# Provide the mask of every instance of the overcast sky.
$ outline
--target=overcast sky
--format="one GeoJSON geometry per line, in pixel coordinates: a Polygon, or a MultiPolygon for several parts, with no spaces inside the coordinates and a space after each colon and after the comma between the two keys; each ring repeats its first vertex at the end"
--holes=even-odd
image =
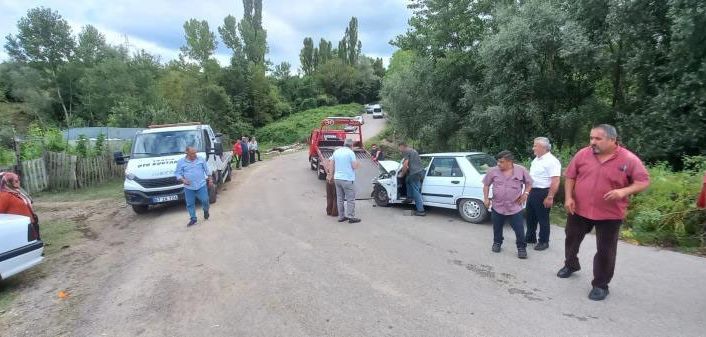
{"type": "MultiPolygon", "coordinates": [[[[71,26],[74,34],[78,33],[83,25],[91,24],[100,29],[110,44],[123,44],[127,39],[132,50],[143,49],[160,56],[163,62],[175,58],[184,42],[183,23],[190,18],[205,19],[218,37],[217,26],[221,25],[225,16],[232,14],[240,20],[242,16],[242,0],[204,0],[196,1],[174,0],[118,0],[106,1],[84,0],[47,0],[43,1],[25,0],[0,0],[0,31],[3,46],[7,34],[16,34],[16,23],[30,8],[42,6],[58,11],[71,26]]],[[[363,45],[363,53],[375,57],[384,57],[386,64],[394,49],[388,42],[405,31],[411,12],[406,8],[407,0],[305,0],[301,1],[283,0],[263,0],[263,24],[268,33],[269,59],[276,64],[287,60],[297,69],[299,65],[298,55],[305,37],[312,37],[317,42],[322,37],[333,42],[334,47],[341,38],[351,17],[356,16],[359,21],[359,37],[363,45]]],[[[231,56],[220,40],[216,57],[225,66],[231,56]]],[[[7,54],[2,47],[0,60],[7,60],[7,54]]]]}

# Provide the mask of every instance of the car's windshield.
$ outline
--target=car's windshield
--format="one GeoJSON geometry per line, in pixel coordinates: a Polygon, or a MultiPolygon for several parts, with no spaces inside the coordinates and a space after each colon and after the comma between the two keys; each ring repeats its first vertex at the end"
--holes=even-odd
{"type": "Polygon", "coordinates": [[[136,136],[133,145],[131,158],[145,158],[179,154],[184,153],[187,146],[195,147],[198,152],[204,152],[204,147],[198,130],[191,130],[189,131],[177,131],[140,134],[136,136]]]}
{"type": "Polygon", "coordinates": [[[476,154],[467,156],[467,159],[480,174],[484,174],[492,167],[496,166],[497,164],[496,160],[492,156],[485,154],[476,154]]]}

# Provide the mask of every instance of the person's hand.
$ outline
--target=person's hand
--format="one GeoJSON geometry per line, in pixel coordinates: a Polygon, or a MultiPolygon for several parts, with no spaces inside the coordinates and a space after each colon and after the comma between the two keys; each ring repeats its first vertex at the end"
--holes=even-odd
{"type": "Polygon", "coordinates": [[[527,195],[528,194],[524,193],[519,197],[517,198],[516,203],[521,205],[525,203],[527,200],[527,195]]]}
{"type": "Polygon", "coordinates": [[[486,197],[483,202],[487,210],[488,209],[489,209],[491,205],[491,203],[490,199],[486,197]]]}
{"type": "Polygon", "coordinates": [[[554,200],[552,196],[548,196],[544,199],[543,204],[545,208],[551,208],[553,206],[554,200]]]}
{"type": "Polygon", "coordinates": [[[574,202],[573,198],[566,198],[565,203],[564,201],[564,206],[568,214],[573,215],[575,212],[575,200],[574,202]]]}
{"type": "Polygon", "coordinates": [[[603,197],[603,199],[607,201],[620,200],[624,198],[628,195],[626,191],[622,189],[615,189],[606,193],[603,197]]]}
{"type": "Polygon", "coordinates": [[[190,181],[188,179],[184,178],[182,178],[182,181],[183,185],[187,185],[186,186],[190,185],[190,181]]]}

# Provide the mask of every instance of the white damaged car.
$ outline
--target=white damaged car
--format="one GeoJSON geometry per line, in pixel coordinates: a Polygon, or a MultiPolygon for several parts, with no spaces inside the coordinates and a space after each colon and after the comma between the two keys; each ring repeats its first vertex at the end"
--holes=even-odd
{"type": "MultiPolygon", "coordinates": [[[[479,152],[457,152],[455,153],[437,153],[420,155],[423,163],[426,168],[422,185],[422,195],[425,206],[457,209],[461,217],[466,221],[479,224],[487,219],[489,212],[483,204],[483,185],[482,181],[488,169],[496,165],[496,160],[490,155],[479,152]]],[[[403,162],[387,161],[380,161],[381,176],[373,181],[374,187],[372,195],[377,205],[383,207],[392,204],[400,204],[407,198],[405,178],[397,176],[403,162]]]]}
{"type": "Polygon", "coordinates": [[[0,214],[0,280],[6,279],[21,272],[37,265],[43,260],[43,252],[44,244],[40,238],[38,226],[35,226],[30,223],[30,218],[20,215],[0,214]]]}

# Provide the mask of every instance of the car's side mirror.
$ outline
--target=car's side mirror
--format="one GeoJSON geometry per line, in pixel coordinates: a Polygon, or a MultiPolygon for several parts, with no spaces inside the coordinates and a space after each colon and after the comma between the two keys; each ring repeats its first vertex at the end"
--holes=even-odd
{"type": "Polygon", "coordinates": [[[393,176],[395,176],[397,172],[395,170],[391,170],[393,171],[390,171],[390,175],[393,176]]]}
{"type": "Polygon", "coordinates": [[[127,159],[129,159],[129,156],[123,156],[125,155],[121,152],[114,152],[113,155],[114,160],[117,165],[123,165],[125,164],[127,159]]]}
{"type": "Polygon", "coordinates": [[[216,133],[215,136],[217,138],[223,137],[223,133],[216,133]]]}
{"type": "Polygon", "coordinates": [[[220,156],[222,155],[224,151],[223,148],[223,144],[219,142],[214,144],[214,149],[213,153],[218,156],[220,156]]]}

